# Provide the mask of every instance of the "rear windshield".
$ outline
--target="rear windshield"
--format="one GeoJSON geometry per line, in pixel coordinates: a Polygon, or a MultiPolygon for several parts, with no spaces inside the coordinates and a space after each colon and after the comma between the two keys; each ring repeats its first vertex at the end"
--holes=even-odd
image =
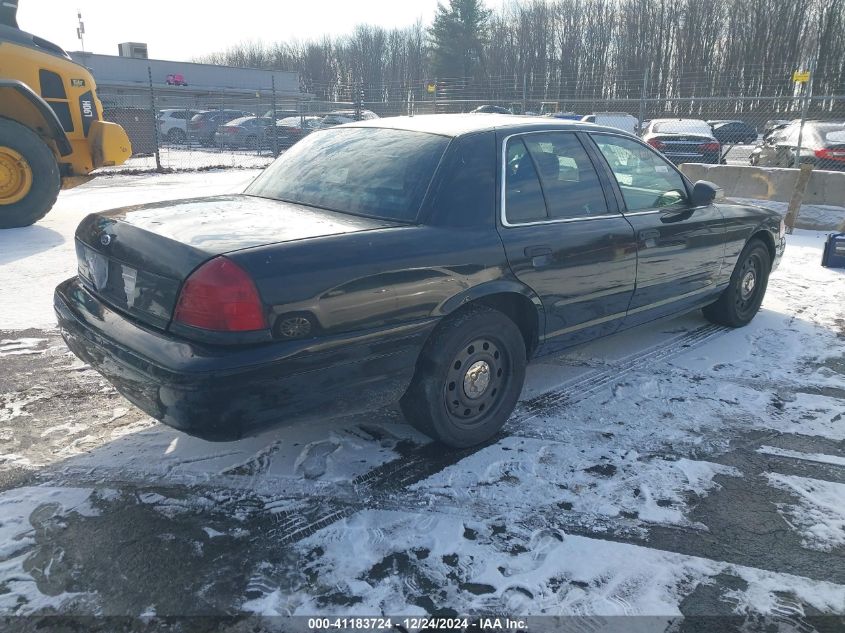
{"type": "Polygon", "coordinates": [[[653,123],[653,132],[658,133],[700,134],[708,136],[712,136],[712,131],[709,125],[705,122],[701,120],[690,120],[669,121],[653,123]]]}
{"type": "Polygon", "coordinates": [[[845,144],[845,123],[823,123],[815,125],[817,133],[820,135],[823,144],[845,144]]]}
{"type": "Polygon", "coordinates": [[[337,128],[315,132],[296,144],[273,163],[246,189],[246,194],[303,204],[345,213],[401,221],[415,221],[426,191],[450,138],[426,133],[378,128],[337,128]]]}

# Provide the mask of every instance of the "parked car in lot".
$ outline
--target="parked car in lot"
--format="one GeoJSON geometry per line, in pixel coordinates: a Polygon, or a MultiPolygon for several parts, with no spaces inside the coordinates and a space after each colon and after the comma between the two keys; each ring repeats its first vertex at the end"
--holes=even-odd
{"type": "Polygon", "coordinates": [[[479,106],[470,111],[470,113],[498,114],[513,114],[512,110],[502,106],[488,104],[479,106]]]}
{"type": "Polygon", "coordinates": [[[298,141],[320,127],[322,117],[316,116],[292,116],[279,120],[276,124],[277,141],[280,148],[286,148],[291,146],[298,141]]]}
{"type": "Polygon", "coordinates": [[[365,109],[357,113],[353,110],[344,110],[332,112],[322,117],[319,128],[328,128],[356,121],[356,116],[363,120],[371,120],[379,118],[374,112],[365,109]]]}
{"type": "Polygon", "coordinates": [[[622,130],[632,134],[638,133],[639,120],[635,117],[627,113],[621,112],[600,112],[584,116],[581,120],[585,122],[589,122],[622,130]]]}
{"type": "Polygon", "coordinates": [[[583,118],[582,115],[572,112],[554,112],[543,115],[546,117],[567,120],[574,120],[579,121],[583,118]]]}
{"type": "Polygon", "coordinates": [[[708,163],[719,164],[721,160],[721,146],[710,127],[705,121],[693,119],[652,119],[641,137],[650,145],[661,152],[671,161],[676,164],[685,163],[708,163]]]}
{"type": "Polygon", "coordinates": [[[246,116],[229,121],[218,127],[214,137],[216,145],[220,147],[254,149],[268,147],[270,143],[268,132],[273,124],[273,118],[246,116]]]}
{"type": "Polygon", "coordinates": [[[787,119],[773,119],[766,122],[763,128],[762,135],[762,139],[764,140],[774,131],[782,128],[787,126],[793,120],[787,119]]]}
{"type": "Polygon", "coordinates": [[[192,109],[164,109],[159,112],[157,119],[159,127],[159,131],[161,138],[173,143],[181,144],[187,142],[187,123],[195,116],[203,111],[192,109]]]}
{"type": "Polygon", "coordinates": [[[197,141],[204,146],[212,146],[215,142],[215,134],[219,126],[229,121],[246,116],[252,116],[252,114],[241,110],[223,109],[202,112],[194,116],[188,123],[188,136],[190,140],[197,141]]]}
{"type": "MultiPolygon", "coordinates": [[[[845,122],[815,121],[806,121],[803,130],[799,163],[813,164],[817,169],[841,171],[845,170],[845,122]]],[[[794,167],[798,153],[798,140],[800,129],[800,121],[793,121],[789,125],[775,130],[759,145],[752,152],[749,159],[751,165],[773,167],[794,167]]]]}
{"type": "Polygon", "coordinates": [[[75,232],[79,274],[57,286],[54,303],[61,331],[71,350],[101,373],[134,404],[166,424],[208,439],[235,438],[316,410],[323,417],[335,407],[347,412],[399,399],[406,418],[419,429],[453,447],[469,446],[487,440],[501,428],[517,403],[529,358],[669,315],[702,308],[708,319],[734,328],[749,323],[761,304],[770,272],[783,252],[785,231],[778,213],[720,199],[714,184],[689,181],[671,163],[641,140],[612,128],[542,118],[461,114],[377,119],[314,132],[279,157],[241,194],[152,203],[88,215],[75,232]]]}
{"type": "Polygon", "coordinates": [[[756,142],[758,135],[756,129],[742,121],[736,120],[715,120],[706,122],[710,125],[714,136],[722,145],[745,144],[750,144],[756,142]]]}

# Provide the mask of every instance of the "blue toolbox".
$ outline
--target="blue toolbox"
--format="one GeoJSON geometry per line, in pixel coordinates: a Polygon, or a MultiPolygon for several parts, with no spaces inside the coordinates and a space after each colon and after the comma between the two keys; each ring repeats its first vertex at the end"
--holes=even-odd
{"type": "Polygon", "coordinates": [[[845,233],[835,233],[829,235],[824,247],[822,259],[822,266],[833,268],[845,268],[845,233]]]}

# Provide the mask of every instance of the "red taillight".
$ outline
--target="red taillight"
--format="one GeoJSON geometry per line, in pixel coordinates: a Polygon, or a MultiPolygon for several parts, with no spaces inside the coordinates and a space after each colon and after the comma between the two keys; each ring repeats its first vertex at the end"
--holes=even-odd
{"type": "Polygon", "coordinates": [[[657,139],[649,139],[647,142],[649,145],[658,150],[660,150],[664,149],[665,145],[661,140],[657,139]]]}
{"type": "Polygon", "coordinates": [[[252,280],[245,271],[232,261],[223,257],[217,257],[202,265],[189,276],[182,288],[175,311],[174,320],[179,323],[207,330],[237,332],[267,329],[267,324],[263,307],[256,288],[252,280]]]}
{"type": "Polygon", "coordinates": [[[717,142],[708,142],[710,143],[705,143],[700,146],[700,150],[708,152],[720,152],[720,144],[717,142]]]}
{"type": "Polygon", "coordinates": [[[816,157],[820,159],[825,160],[845,161],[845,149],[840,149],[832,150],[828,148],[821,148],[814,151],[816,157]]]}

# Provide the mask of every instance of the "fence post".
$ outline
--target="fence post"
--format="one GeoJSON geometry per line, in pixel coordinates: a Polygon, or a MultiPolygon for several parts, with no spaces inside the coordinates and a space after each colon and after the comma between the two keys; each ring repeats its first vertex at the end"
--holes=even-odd
{"type": "Polygon", "coordinates": [[[272,124],[273,156],[279,156],[278,145],[278,140],[277,136],[278,132],[277,123],[277,110],[276,95],[275,76],[274,73],[271,77],[271,88],[272,110],[272,124]]]}
{"type": "Polygon", "coordinates": [[[642,135],[642,125],[645,118],[646,106],[646,95],[649,78],[649,68],[646,66],[644,73],[639,108],[639,122],[637,127],[638,135],[642,135]]]}
{"type": "Polygon", "coordinates": [[[788,206],[788,210],[784,220],[784,222],[788,234],[792,234],[802,203],[805,192],[814,167],[812,163],[800,165],[800,170],[797,177],[794,190],[788,206]]]}
{"type": "Polygon", "coordinates": [[[810,77],[803,91],[804,97],[802,102],[801,117],[797,142],[795,161],[793,166],[796,168],[800,167],[800,160],[803,137],[803,131],[807,115],[809,103],[812,97],[813,83],[815,67],[814,62],[809,63],[810,77]]]}
{"type": "Polygon", "coordinates": [[[159,133],[159,127],[152,79],[151,68],[148,64],[148,79],[150,92],[151,112],[153,119],[155,150],[155,154],[156,170],[160,172],[162,168],[159,149],[160,144],[159,133]]]}
{"type": "Polygon", "coordinates": [[[433,114],[437,114],[437,98],[438,80],[436,76],[434,81],[433,102],[433,114]]]}
{"type": "Polygon", "coordinates": [[[527,109],[527,74],[523,68],[523,75],[522,98],[522,114],[524,115],[527,109]]]}

